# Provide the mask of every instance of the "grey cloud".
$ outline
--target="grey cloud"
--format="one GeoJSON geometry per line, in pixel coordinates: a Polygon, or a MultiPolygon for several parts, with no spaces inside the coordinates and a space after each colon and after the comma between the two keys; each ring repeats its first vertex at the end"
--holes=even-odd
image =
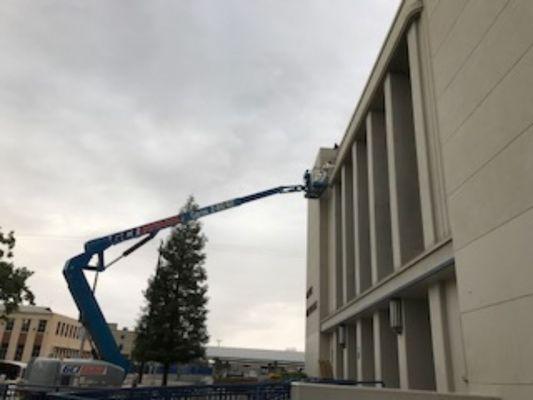
{"type": "MultiPolygon", "coordinates": [[[[203,205],[277,185],[299,182],[304,169],[310,166],[319,147],[340,139],[398,4],[397,0],[363,1],[174,1],[127,1],[5,0],[0,5],[0,148],[1,226],[20,232],[16,260],[37,270],[31,282],[39,301],[70,314],[76,313],[59,272],[66,258],[81,250],[83,240],[175,213],[191,192],[203,205]]],[[[207,249],[210,292],[210,331],[225,344],[303,348],[305,273],[305,202],[297,195],[270,199],[206,219],[204,225],[209,241],[207,249]],[[276,329],[287,345],[274,338],[276,329]],[[295,335],[289,335],[282,326],[290,326],[295,335]],[[246,311],[238,313],[240,303],[246,311]]],[[[97,292],[108,319],[132,326],[142,301],[141,292],[154,267],[157,242],[152,244],[103,275],[97,292]]]]}

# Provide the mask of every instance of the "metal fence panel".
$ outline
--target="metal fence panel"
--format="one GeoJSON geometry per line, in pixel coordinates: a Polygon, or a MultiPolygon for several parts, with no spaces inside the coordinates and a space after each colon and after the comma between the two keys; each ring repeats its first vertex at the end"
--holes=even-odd
{"type": "Polygon", "coordinates": [[[54,393],[48,394],[48,400],[290,400],[290,383],[269,383],[267,384],[236,384],[214,385],[198,385],[166,387],[148,387],[121,389],[91,390],[78,392],[62,393],[54,393]]]}

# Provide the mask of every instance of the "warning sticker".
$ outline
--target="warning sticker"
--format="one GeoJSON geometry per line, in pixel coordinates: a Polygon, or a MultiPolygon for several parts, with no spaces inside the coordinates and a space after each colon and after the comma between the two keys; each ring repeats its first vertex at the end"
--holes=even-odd
{"type": "Polygon", "coordinates": [[[80,375],[88,375],[92,376],[97,375],[105,375],[107,371],[107,367],[102,365],[82,365],[80,371],[80,375]]]}

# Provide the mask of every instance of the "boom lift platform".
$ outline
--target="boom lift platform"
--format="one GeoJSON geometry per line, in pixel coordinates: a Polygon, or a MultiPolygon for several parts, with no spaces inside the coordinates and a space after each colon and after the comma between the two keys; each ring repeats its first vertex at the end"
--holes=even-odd
{"type": "Polygon", "coordinates": [[[281,186],[207,206],[194,211],[181,213],[170,217],[87,241],[84,246],[84,252],[68,260],[64,266],[63,273],[72,296],[80,313],[81,322],[89,333],[99,355],[104,360],[124,368],[126,372],[130,370],[130,363],[121,353],[116,343],[84,273],[84,270],[103,272],[110,266],[122,258],[127,256],[154,238],[160,230],[191,221],[250,202],[262,199],[277,194],[304,192],[307,199],[318,199],[328,186],[328,168],[323,171],[317,170],[307,171],[304,177],[304,185],[281,186]],[[104,257],[105,250],[123,242],[142,237],[142,239],[127,249],[117,258],[106,264],[104,257]],[[96,258],[96,265],[90,265],[92,258],[96,258]]]}

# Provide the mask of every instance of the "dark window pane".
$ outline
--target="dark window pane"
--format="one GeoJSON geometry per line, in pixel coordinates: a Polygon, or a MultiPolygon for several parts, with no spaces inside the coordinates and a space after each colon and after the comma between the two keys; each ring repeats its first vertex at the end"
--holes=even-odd
{"type": "Polygon", "coordinates": [[[38,328],[38,332],[44,332],[46,329],[47,324],[47,320],[40,320],[39,323],[38,328]]]}
{"type": "Polygon", "coordinates": [[[6,331],[11,331],[13,328],[14,324],[14,320],[12,319],[8,319],[6,323],[6,331]]]}
{"type": "Polygon", "coordinates": [[[30,327],[31,319],[24,319],[22,323],[21,331],[24,332],[28,332],[30,327]]]}

